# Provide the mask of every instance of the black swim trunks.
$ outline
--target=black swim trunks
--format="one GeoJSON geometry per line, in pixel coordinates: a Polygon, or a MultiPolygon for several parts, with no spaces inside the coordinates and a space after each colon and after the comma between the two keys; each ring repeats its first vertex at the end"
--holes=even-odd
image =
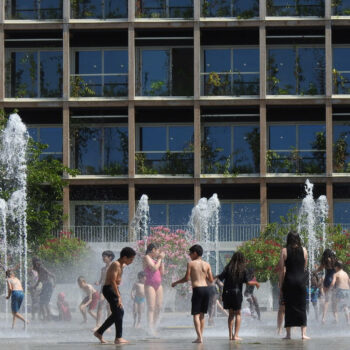
{"type": "Polygon", "coordinates": [[[207,287],[197,287],[193,288],[192,300],[192,305],[191,314],[194,315],[202,313],[207,313],[209,304],[210,294],[210,289],[207,287]]]}

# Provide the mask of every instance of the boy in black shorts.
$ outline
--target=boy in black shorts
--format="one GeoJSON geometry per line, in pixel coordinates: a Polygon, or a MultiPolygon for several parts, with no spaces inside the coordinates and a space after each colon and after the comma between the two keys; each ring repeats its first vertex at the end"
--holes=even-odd
{"type": "Polygon", "coordinates": [[[202,337],[204,328],[204,315],[208,310],[210,295],[208,284],[213,282],[213,277],[210,265],[202,260],[203,248],[199,245],[194,245],[189,250],[189,254],[192,261],[187,264],[187,270],[185,276],[181,279],[171,284],[173,288],[178,284],[187,282],[191,280],[193,290],[192,299],[192,306],[191,313],[193,316],[194,324],[197,335],[197,339],[192,343],[202,343],[203,341],[202,337]]]}

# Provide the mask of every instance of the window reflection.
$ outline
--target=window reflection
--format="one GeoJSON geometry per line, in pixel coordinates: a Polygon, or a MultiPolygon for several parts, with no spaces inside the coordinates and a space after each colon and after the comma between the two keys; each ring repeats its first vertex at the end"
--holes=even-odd
{"type": "Polygon", "coordinates": [[[213,0],[202,0],[201,2],[202,6],[201,11],[201,15],[204,17],[236,17],[240,19],[244,19],[256,17],[259,17],[259,0],[223,0],[219,1],[213,0]]]}
{"type": "Polygon", "coordinates": [[[202,83],[202,95],[212,96],[219,95],[237,96],[244,95],[259,95],[259,49],[251,48],[244,49],[204,49],[204,55],[203,66],[201,75],[202,83]]]}
{"type": "Polygon", "coordinates": [[[71,2],[71,12],[72,18],[80,19],[89,18],[93,19],[122,18],[128,18],[128,4],[127,0],[85,0],[83,1],[77,1],[71,2]]]}
{"type": "Polygon", "coordinates": [[[311,16],[324,17],[324,0],[267,0],[267,12],[268,16],[311,16]]]}
{"type": "Polygon", "coordinates": [[[337,124],[333,126],[333,154],[334,168],[334,172],[350,172],[350,124],[337,124]]]}
{"type": "Polygon", "coordinates": [[[128,54],[127,50],[118,49],[120,50],[102,50],[78,51],[74,53],[74,74],[71,74],[71,97],[118,97],[127,96],[128,82],[128,54]]]}
{"type": "Polygon", "coordinates": [[[326,144],[326,133],[324,125],[269,125],[269,149],[267,153],[267,163],[269,172],[282,173],[321,173],[325,172],[326,144]]]}
{"type": "Polygon", "coordinates": [[[350,0],[337,0],[333,2],[332,3],[332,14],[334,15],[349,16],[350,14],[350,0]]]}
{"type": "Polygon", "coordinates": [[[74,147],[73,151],[74,159],[74,167],[80,170],[81,174],[90,175],[94,174],[117,175],[127,174],[128,168],[128,132],[127,127],[78,127],[73,129],[73,133],[74,147]]]}
{"type": "Polygon", "coordinates": [[[139,72],[137,78],[137,94],[143,96],[193,96],[193,48],[170,48],[168,49],[140,49],[138,52],[138,62],[139,72]]]}
{"type": "Polygon", "coordinates": [[[63,64],[61,51],[41,51],[27,50],[23,51],[17,50],[13,51],[9,49],[6,67],[7,74],[6,77],[6,93],[7,97],[23,98],[28,97],[32,98],[39,97],[49,98],[50,97],[62,97],[62,70],[63,64]]]}
{"type": "Polygon", "coordinates": [[[170,174],[174,175],[179,174],[193,174],[193,126],[174,126],[168,125],[166,126],[143,126],[138,128],[138,146],[136,154],[136,170],[138,174],[170,174]]]}
{"type": "Polygon", "coordinates": [[[269,214],[269,223],[281,223],[281,217],[286,217],[289,212],[297,211],[301,204],[294,201],[289,201],[291,202],[270,202],[268,206],[269,214]]]}
{"type": "MultiPolygon", "coordinates": [[[[349,62],[350,56],[350,48],[344,47],[333,47],[333,67],[332,71],[333,91],[334,94],[350,94],[350,66],[349,62]]],[[[350,10],[349,13],[350,15],[350,10]]]]}
{"type": "Polygon", "coordinates": [[[62,12],[63,4],[62,0],[6,0],[6,19],[20,19],[24,20],[35,19],[40,19],[44,20],[49,19],[62,19],[62,12]]]}
{"type": "Polygon", "coordinates": [[[169,0],[167,3],[162,0],[136,0],[136,17],[141,18],[193,18],[193,0],[169,0]]]}
{"type": "Polygon", "coordinates": [[[260,138],[259,127],[255,125],[243,126],[208,126],[204,126],[204,136],[201,149],[203,162],[202,173],[213,174],[244,173],[258,173],[260,164],[260,138]]]}
{"type": "Polygon", "coordinates": [[[350,201],[340,201],[336,200],[338,201],[334,201],[334,220],[333,218],[334,223],[339,224],[349,224],[345,228],[349,229],[350,219],[350,201]]]}
{"type": "Polygon", "coordinates": [[[170,203],[150,203],[150,221],[152,226],[162,225],[169,226],[182,226],[180,227],[174,227],[174,229],[180,228],[184,228],[188,224],[191,213],[193,207],[193,203],[186,203],[176,202],[170,203]]]}
{"type": "Polygon", "coordinates": [[[325,78],[325,65],[324,48],[306,47],[297,46],[293,48],[270,48],[268,51],[268,93],[274,95],[309,95],[324,94],[325,78]]]}

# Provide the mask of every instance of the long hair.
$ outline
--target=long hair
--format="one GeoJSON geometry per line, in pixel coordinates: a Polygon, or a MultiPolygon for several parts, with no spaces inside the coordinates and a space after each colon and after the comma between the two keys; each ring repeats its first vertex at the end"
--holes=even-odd
{"type": "Polygon", "coordinates": [[[336,258],[335,254],[331,249],[327,248],[323,253],[321,259],[321,265],[328,269],[333,269],[336,262],[336,258]]]}
{"type": "Polygon", "coordinates": [[[230,261],[227,266],[229,273],[235,278],[239,278],[243,275],[245,268],[245,258],[242,252],[238,251],[234,253],[230,261]]]}
{"type": "Polygon", "coordinates": [[[147,255],[148,254],[155,248],[156,249],[158,249],[158,246],[156,244],[152,243],[150,243],[147,247],[145,254],[147,255]]]}
{"type": "Polygon", "coordinates": [[[296,231],[290,231],[287,236],[286,245],[287,248],[301,248],[302,246],[300,236],[296,231]]]}

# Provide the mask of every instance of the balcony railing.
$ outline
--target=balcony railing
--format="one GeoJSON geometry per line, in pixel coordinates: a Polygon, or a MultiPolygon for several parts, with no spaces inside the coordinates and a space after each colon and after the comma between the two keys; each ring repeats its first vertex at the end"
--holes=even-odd
{"type": "Polygon", "coordinates": [[[324,1],[322,0],[267,0],[267,16],[305,16],[324,17],[325,10],[324,5],[324,1]]]}
{"type": "Polygon", "coordinates": [[[54,3],[48,4],[45,2],[41,3],[41,1],[39,0],[35,2],[33,7],[32,1],[28,1],[28,4],[24,5],[22,4],[16,5],[16,2],[7,0],[6,5],[6,19],[13,20],[21,19],[22,20],[41,20],[62,19],[62,15],[63,11],[62,1],[58,0],[54,3]]]}

